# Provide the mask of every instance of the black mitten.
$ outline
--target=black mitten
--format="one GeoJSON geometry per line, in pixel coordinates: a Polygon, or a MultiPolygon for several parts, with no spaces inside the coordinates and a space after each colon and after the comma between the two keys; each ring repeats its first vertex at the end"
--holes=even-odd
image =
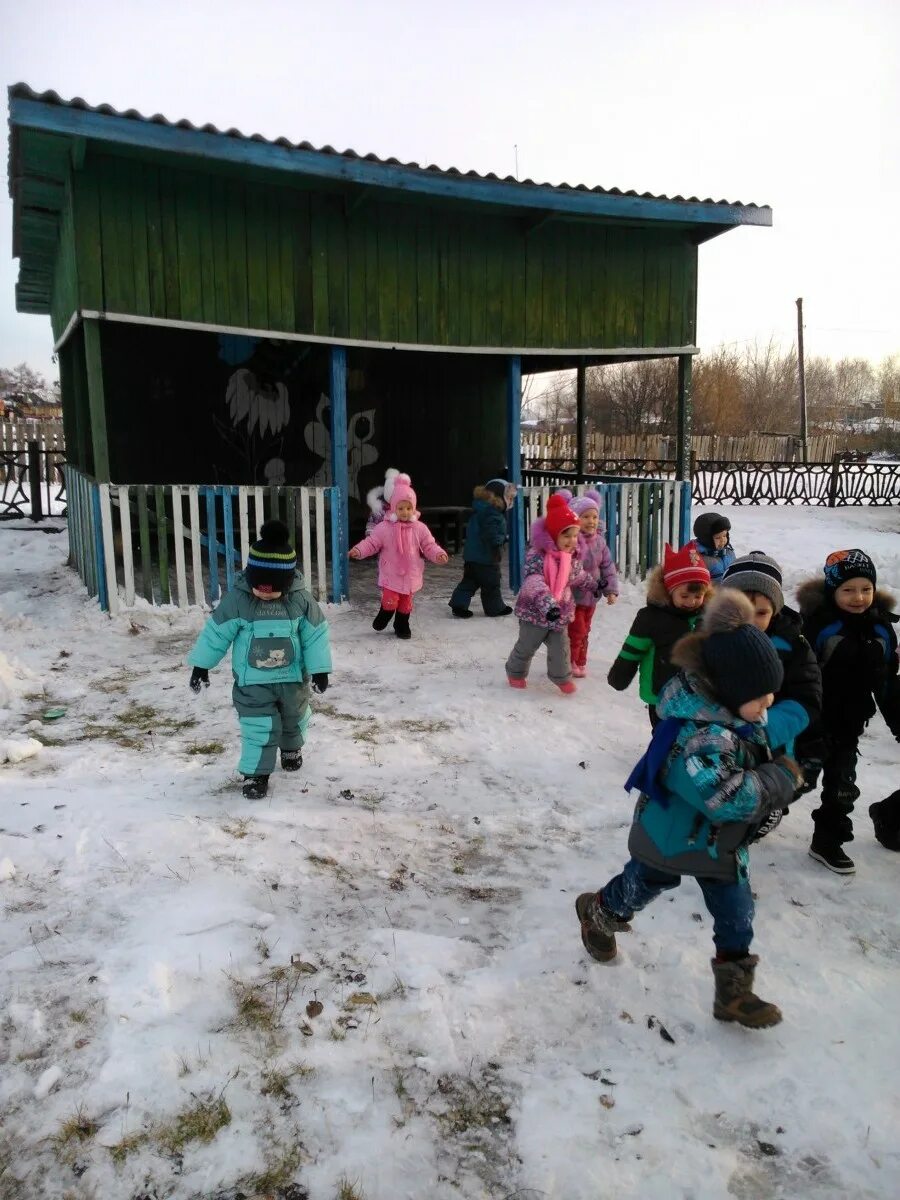
{"type": "Polygon", "coordinates": [[[554,623],[559,620],[561,613],[559,607],[553,606],[546,611],[546,618],[550,623],[554,623]]]}
{"type": "Polygon", "coordinates": [[[209,688],[210,684],[208,669],[196,667],[192,670],[189,683],[189,687],[195,694],[199,694],[202,686],[209,688]]]}
{"type": "Polygon", "coordinates": [[[312,684],[314,691],[320,694],[325,693],[328,687],[329,678],[327,673],[316,673],[312,675],[312,684]]]}

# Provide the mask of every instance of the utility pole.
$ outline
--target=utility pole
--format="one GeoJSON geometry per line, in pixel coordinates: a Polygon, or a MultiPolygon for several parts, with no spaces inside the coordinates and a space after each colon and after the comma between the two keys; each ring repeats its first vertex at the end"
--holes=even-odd
{"type": "Polygon", "coordinates": [[[808,462],[807,413],[805,371],[803,333],[803,298],[796,299],[798,327],[798,360],[800,411],[800,433],[802,453],[802,460],[804,464],[808,462]]]}

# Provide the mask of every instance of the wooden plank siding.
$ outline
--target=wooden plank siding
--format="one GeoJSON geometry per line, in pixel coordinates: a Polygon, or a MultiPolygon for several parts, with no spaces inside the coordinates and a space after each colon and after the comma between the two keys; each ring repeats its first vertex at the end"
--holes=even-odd
{"type": "Polygon", "coordinates": [[[69,220],[63,219],[54,280],[54,328],[61,333],[76,305],[104,312],[334,338],[440,346],[552,349],[678,347],[694,344],[697,250],[683,227],[660,229],[598,221],[525,221],[518,215],[482,214],[469,207],[362,196],[353,201],[337,193],[231,178],[113,156],[94,155],[71,178],[72,202],[69,220]]]}

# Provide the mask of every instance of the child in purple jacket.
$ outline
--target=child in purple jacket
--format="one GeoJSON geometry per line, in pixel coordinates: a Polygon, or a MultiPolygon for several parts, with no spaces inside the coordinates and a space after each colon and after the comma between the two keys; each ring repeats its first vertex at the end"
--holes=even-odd
{"type": "Polygon", "coordinates": [[[575,602],[575,614],[568,628],[573,676],[580,679],[586,675],[588,645],[592,622],[599,597],[605,597],[607,605],[616,604],[620,587],[617,572],[605,538],[605,527],[600,518],[601,495],[595,490],[589,490],[574,499],[566,490],[558,493],[566,498],[573,512],[579,517],[580,531],[578,537],[577,553],[588,577],[573,590],[575,602]]]}
{"type": "Polygon", "coordinates": [[[576,611],[573,591],[586,577],[576,552],[580,522],[563,495],[555,494],[549,497],[545,516],[532,522],[531,542],[525,557],[522,583],[514,612],[519,621],[519,637],[505,665],[510,687],[524,689],[533,655],[543,643],[547,645],[548,677],[567,696],[577,690],[572,678],[569,642],[566,629],[576,611]]]}

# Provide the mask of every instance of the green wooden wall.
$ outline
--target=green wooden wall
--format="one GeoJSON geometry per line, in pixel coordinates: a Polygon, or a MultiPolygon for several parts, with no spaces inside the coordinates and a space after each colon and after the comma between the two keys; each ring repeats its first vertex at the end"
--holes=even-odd
{"type": "Polygon", "coordinates": [[[692,345],[695,337],[697,251],[687,231],[570,221],[531,225],[520,214],[492,215],[459,206],[384,201],[375,190],[354,199],[322,191],[259,182],[89,151],[85,163],[73,173],[71,217],[62,223],[53,299],[54,328],[59,335],[71,314],[73,269],[77,263],[77,294],[81,308],[221,325],[373,341],[508,348],[636,348],[692,345]]]}

